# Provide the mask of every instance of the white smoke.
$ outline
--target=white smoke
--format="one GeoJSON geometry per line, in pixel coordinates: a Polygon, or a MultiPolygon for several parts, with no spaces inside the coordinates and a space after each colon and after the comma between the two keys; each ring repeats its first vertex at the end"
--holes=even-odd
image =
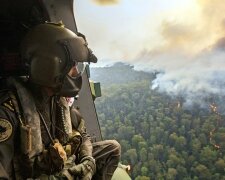
{"type": "Polygon", "coordinates": [[[196,104],[200,105],[209,103],[215,100],[219,101],[225,97],[225,30],[225,16],[219,12],[225,7],[224,0],[216,0],[216,2],[212,0],[197,0],[199,7],[197,20],[190,23],[183,21],[166,21],[162,22],[160,32],[165,43],[160,47],[155,47],[154,49],[146,50],[140,53],[136,61],[140,63],[135,67],[151,71],[157,71],[156,79],[152,82],[152,88],[161,92],[165,92],[172,96],[183,97],[185,101],[185,105],[191,105],[196,104]]]}
{"type": "MultiPolygon", "coordinates": [[[[92,1],[102,5],[110,4],[114,4],[119,6],[107,6],[99,21],[92,21],[88,19],[81,21],[85,30],[91,30],[88,32],[84,31],[90,41],[90,45],[95,46],[94,50],[97,56],[99,52],[103,65],[108,64],[108,59],[118,59],[124,62],[134,64],[136,69],[158,72],[156,78],[152,83],[152,88],[159,91],[168,93],[172,96],[181,96],[185,98],[185,103],[189,105],[195,103],[201,104],[210,97],[217,96],[225,96],[225,75],[225,40],[222,38],[225,37],[225,15],[222,13],[225,8],[224,0],[192,0],[193,6],[181,9],[176,7],[179,11],[173,9],[166,11],[162,10],[158,15],[146,12],[142,14],[143,18],[140,16],[138,21],[134,18],[136,15],[124,7],[118,5],[125,5],[125,1],[117,0],[94,0],[92,1]],[[121,12],[121,9],[124,13],[128,12],[125,16],[116,12],[121,12]],[[117,18],[116,23],[111,22],[116,16],[117,18]],[[134,57],[139,54],[137,58],[134,57]]],[[[94,17],[94,14],[90,14],[88,17],[94,17]]],[[[101,63],[100,59],[97,66],[101,63]]],[[[87,11],[96,13],[95,11],[87,11]]],[[[81,17],[87,17],[86,15],[81,17]]]]}
{"type": "MultiPolygon", "coordinates": [[[[165,92],[173,96],[181,97],[185,98],[185,104],[188,105],[196,104],[196,103],[201,105],[207,98],[214,96],[225,96],[225,51],[222,50],[224,49],[216,47],[209,50],[204,50],[199,54],[191,57],[184,53],[157,54],[151,53],[142,53],[142,57],[139,57],[140,62],[144,62],[145,66],[144,70],[157,71],[156,79],[152,83],[152,89],[155,89],[161,92],[165,92]]],[[[138,69],[143,69],[143,63],[139,63],[136,67],[138,69]]]]}

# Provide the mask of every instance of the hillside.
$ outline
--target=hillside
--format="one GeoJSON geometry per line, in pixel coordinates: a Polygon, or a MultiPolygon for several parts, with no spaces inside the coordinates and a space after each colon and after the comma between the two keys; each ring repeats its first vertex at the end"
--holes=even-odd
{"type": "Polygon", "coordinates": [[[110,85],[120,84],[124,84],[137,82],[141,80],[146,80],[151,81],[153,80],[155,75],[153,74],[141,71],[135,71],[133,66],[119,62],[117,63],[116,63],[112,66],[104,67],[92,68],[90,69],[91,73],[91,78],[92,80],[101,82],[102,86],[102,88],[104,88],[110,85]]]}
{"type": "MultiPolygon", "coordinates": [[[[202,109],[196,106],[191,110],[184,109],[179,98],[172,98],[164,94],[151,89],[150,86],[152,75],[144,72],[137,72],[130,66],[116,68],[114,67],[101,68],[101,73],[116,74],[116,76],[100,76],[104,82],[102,85],[103,97],[96,99],[96,106],[104,139],[110,139],[114,138],[118,140],[122,147],[122,163],[132,165],[131,175],[132,179],[138,180],[159,179],[203,179],[225,179],[225,128],[224,116],[214,111],[216,109],[202,109]],[[127,69],[119,73],[118,69],[127,69]],[[127,71],[128,76],[122,76],[127,71]],[[120,77],[120,79],[114,79],[111,77],[120,77]],[[107,84],[107,79],[111,81],[107,84]],[[133,79],[138,78],[138,80],[133,79]]],[[[98,76],[96,69],[96,78],[98,76]]]]}

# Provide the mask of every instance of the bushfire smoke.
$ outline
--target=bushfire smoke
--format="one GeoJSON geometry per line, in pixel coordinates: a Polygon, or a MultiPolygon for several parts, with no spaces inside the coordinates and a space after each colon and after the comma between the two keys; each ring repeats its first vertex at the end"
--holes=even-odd
{"type": "Polygon", "coordinates": [[[157,72],[156,78],[152,84],[152,89],[156,89],[162,92],[166,92],[171,95],[183,97],[185,101],[185,105],[191,105],[196,103],[203,106],[207,106],[206,101],[211,97],[225,97],[225,27],[224,29],[225,16],[220,13],[225,6],[224,2],[220,0],[215,1],[209,0],[204,1],[200,0],[198,2],[201,8],[199,19],[195,23],[191,24],[174,21],[164,21],[161,25],[161,35],[165,43],[161,46],[150,50],[143,50],[139,55],[137,59],[138,63],[137,68],[143,68],[143,64],[145,64],[145,70],[153,70],[157,72]]]}
{"type": "Polygon", "coordinates": [[[160,91],[166,92],[170,95],[172,95],[185,98],[185,105],[191,105],[195,103],[205,106],[207,105],[201,103],[206,102],[208,98],[216,96],[225,96],[225,58],[225,52],[218,49],[214,49],[209,51],[206,50],[197,56],[193,57],[189,57],[184,54],[166,54],[158,56],[153,54],[149,59],[149,54],[147,55],[148,59],[146,63],[153,70],[157,72],[156,78],[152,83],[152,89],[157,89],[160,91]]]}
{"type": "Polygon", "coordinates": [[[191,104],[196,102],[201,105],[203,100],[214,95],[225,96],[225,82],[224,78],[225,72],[225,15],[223,12],[225,8],[224,0],[173,0],[169,1],[165,0],[139,1],[120,0],[95,0],[98,4],[111,3],[116,3],[116,6],[96,6],[96,3],[91,3],[91,9],[87,10],[87,6],[80,6],[78,14],[83,18],[88,17],[88,18],[80,20],[81,30],[86,36],[89,41],[89,45],[99,57],[99,64],[102,60],[105,64],[114,60],[134,64],[136,69],[152,70],[158,72],[157,76],[153,83],[152,88],[161,91],[166,92],[171,95],[176,95],[185,97],[186,104],[191,104]]]}
{"type": "Polygon", "coordinates": [[[144,61],[147,68],[157,72],[156,79],[152,83],[152,89],[156,89],[162,92],[166,92],[170,95],[177,97],[182,97],[185,101],[184,105],[189,106],[195,104],[201,105],[203,107],[208,107],[208,104],[205,102],[212,103],[209,101],[221,100],[220,98],[225,96],[225,39],[221,38],[219,41],[212,46],[204,49],[198,53],[193,55],[186,52],[180,47],[180,51],[174,49],[170,49],[170,52],[166,51],[162,52],[153,51],[149,51],[143,52],[141,57],[138,58],[141,59],[141,65],[144,61]]]}

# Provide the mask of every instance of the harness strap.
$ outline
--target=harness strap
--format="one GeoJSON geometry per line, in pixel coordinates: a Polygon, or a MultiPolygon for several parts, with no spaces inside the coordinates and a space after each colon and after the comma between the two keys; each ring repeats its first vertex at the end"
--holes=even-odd
{"type": "Polygon", "coordinates": [[[16,78],[10,77],[7,82],[9,87],[13,87],[16,91],[16,95],[11,92],[9,95],[12,100],[16,113],[17,118],[19,119],[20,125],[20,131],[21,149],[22,153],[28,155],[29,158],[31,158],[42,152],[43,149],[42,142],[40,124],[40,118],[35,106],[32,96],[25,86],[24,81],[20,78],[16,78]]]}

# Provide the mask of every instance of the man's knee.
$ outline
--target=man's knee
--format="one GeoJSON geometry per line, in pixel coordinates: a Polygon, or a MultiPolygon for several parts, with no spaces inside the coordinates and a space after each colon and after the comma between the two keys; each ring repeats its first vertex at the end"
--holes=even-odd
{"type": "Polygon", "coordinates": [[[114,150],[114,154],[117,155],[119,155],[120,157],[121,151],[121,147],[119,143],[115,140],[109,140],[112,148],[114,150]]]}
{"type": "Polygon", "coordinates": [[[99,156],[103,157],[102,156],[103,154],[109,156],[107,155],[111,156],[118,157],[120,158],[121,154],[121,147],[119,143],[115,140],[103,140],[105,141],[101,141],[94,143],[93,144],[93,154],[96,159],[99,156]]]}

